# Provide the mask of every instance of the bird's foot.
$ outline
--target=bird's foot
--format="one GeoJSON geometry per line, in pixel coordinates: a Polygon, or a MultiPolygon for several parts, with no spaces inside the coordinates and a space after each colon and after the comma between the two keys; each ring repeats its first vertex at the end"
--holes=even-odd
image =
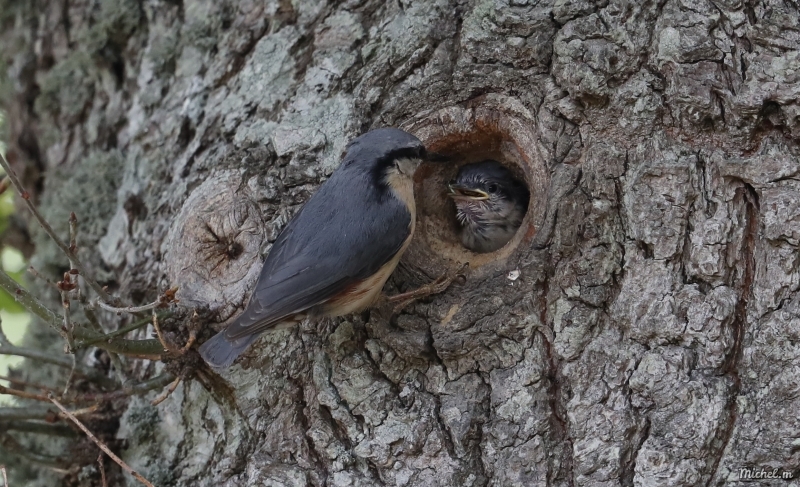
{"type": "Polygon", "coordinates": [[[419,299],[444,292],[456,279],[464,278],[466,277],[462,274],[469,264],[467,263],[459,266],[454,270],[448,271],[431,283],[410,291],[392,296],[387,298],[387,302],[394,305],[393,313],[398,313],[408,305],[419,299]]]}

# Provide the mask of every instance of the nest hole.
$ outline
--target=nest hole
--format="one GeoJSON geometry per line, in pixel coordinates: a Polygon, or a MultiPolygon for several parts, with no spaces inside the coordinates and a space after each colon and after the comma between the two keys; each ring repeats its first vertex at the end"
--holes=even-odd
{"type": "Polygon", "coordinates": [[[408,130],[418,136],[430,151],[446,156],[448,162],[425,162],[415,175],[415,191],[417,207],[417,224],[415,238],[407,253],[406,264],[428,271],[442,272],[452,267],[453,262],[469,263],[472,270],[502,265],[520,247],[530,243],[544,219],[550,175],[538,150],[534,117],[517,101],[508,97],[486,96],[460,107],[452,107],[429,114],[406,126],[408,130]],[[473,252],[462,245],[454,201],[448,197],[448,182],[454,179],[461,166],[489,159],[496,160],[509,169],[517,179],[526,185],[530,193],[530,199],[524,219],[511,240],[494,252],[480,253],[473,252]]]}

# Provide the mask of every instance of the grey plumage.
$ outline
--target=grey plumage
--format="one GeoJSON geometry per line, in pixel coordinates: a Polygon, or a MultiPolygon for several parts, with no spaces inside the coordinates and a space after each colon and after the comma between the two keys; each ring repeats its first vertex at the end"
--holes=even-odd
{"type": "Polygon", "coordinates": [[[450,184],[450,196],[455,200],[457,221],[461,227],[460,234],[462,245],[469,249],[480,253],[491,252],[504,246],[514,235],[521,224],[529,203],[530,194],[526,186],[514,176],[510,170],[495,160],[486,160],[476,163],[468,164],[461,167],[456,177],[450,184]]]}
{"type": "Polygon", "coordinates": [[[413,215],[408,207],[399,199],[386,182],[386,175],[398,159],[419,159],[425,156],[424,147],[416,137],[397,129],[386,128],[372,131],[357,138],[349,145],[342,163],[288,224],[275,242],[264,264],[257,283],[245,311],[226,329],[201,346],[200,354],[213,367],[227,367],[264,331],[300,320],[307,315],[337,316],[336,298],[351,291],[360,283],[374,275],[395,257],[411,236],[413,215]]]}

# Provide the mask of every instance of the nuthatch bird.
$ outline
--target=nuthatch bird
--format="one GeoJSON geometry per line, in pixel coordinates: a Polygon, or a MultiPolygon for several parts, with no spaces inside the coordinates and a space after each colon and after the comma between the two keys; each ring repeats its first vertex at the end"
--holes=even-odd
{"type": "Polygon", "coordinates": [[[457,221],[461,227],[461,242],[464,247],[479,253],[491,252],[504,246],[514,235],[521,224],[529,203],[530,194],[526,186],[515,177],[508,168],[493,160],[486,160],[481,162],[468,164],[461,167],[455,179],[449,185],[449,196],[455,201],[457,221]]]}
{"type": "Polygon", "coordinates": [[[415,227],[416,211],[412,177],[427,153],[422,143],[414,136],[398,129],[382,128],[360,135],[349,144],[342,163],[285,227],[271,248],[246,308],[235,321],[200,347],[200,355],[214,368],[227,368],[263,332],[287,327],[313,316],[335,317],[346,315],[366,308],[375,301],[411,240],[415,227]]]}

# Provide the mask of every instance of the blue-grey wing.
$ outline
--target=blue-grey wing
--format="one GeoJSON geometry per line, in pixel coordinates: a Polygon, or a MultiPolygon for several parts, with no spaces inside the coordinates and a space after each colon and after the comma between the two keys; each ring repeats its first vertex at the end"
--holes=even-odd
{"type": "Polygon", "coordinates": [[[246,310],[225,332],[226,339],[234,339],[264,331],[292,315],[306,311],[331,299],[343,291],[374,274],[400,250],[410,233],[411,214],[402,202],[388,193],[388,187],[381,193],[365,176],[341,171],[334,174],[306,204],[287,226],[273,245],[246,310]]]}

